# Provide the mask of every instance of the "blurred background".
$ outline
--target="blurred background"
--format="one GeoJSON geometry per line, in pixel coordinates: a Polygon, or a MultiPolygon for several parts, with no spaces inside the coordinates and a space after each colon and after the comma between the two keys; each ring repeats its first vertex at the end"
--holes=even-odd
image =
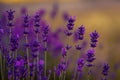
{"type": "Polygon", "coordinates": [[[20,14],[22,9],[28,9],[26,10],[30,13],[28,14],[33,14],[37,11],[41,9],[45,9],[47,14],[46,15],[45,19],[49,22],[53,31],[59,27],[63,26],[64,27],[66,25],[62,19],[61,20],[61,15],[64,13],[66,13],[73,16],[76,16],[76,20],[75,25],[76,28],[80,26],[82,23],[86,28],[86,38],[89,37],[89,33],[92,31],[97,30],[100,35],[99,42],[99,43],[96,56],[97,56],[97,61],[99,62],[103,61],[108,62],[110,63],[113,69],[116,69],[116,65],[118,69],[115,73],[116,73],[115,76],[116,76],[114,80],[119,80],[120,78],[120,39],[120,0],[0,0],[0,12],[6,11],[6,10],[11,8],[16,10],[16,14],[18,15],[20,14]],[[56,19],[51,19],[51,17],[49,15],[54,8],[56,9],[57,14],[55,18],[56,19]]]}

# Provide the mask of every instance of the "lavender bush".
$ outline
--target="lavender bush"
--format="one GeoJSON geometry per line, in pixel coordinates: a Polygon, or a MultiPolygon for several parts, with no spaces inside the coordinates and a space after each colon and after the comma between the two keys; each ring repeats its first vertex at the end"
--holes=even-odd
{"type": "MultiPolygon", "coordinates": [[[[6,21],[3,21],[5,24],[0,23],[0,73],[1,71],[0,80],[107,80],[109,75],[109,68],[110,68],[108,64],[104,64],[103,67],[103,71],[102,69],[101,74],[97,73],[102,76],[100,79],[96,79],[93,74],[94,69],[97,65],[93,62],[96,60],[95,55],[96,52],[95,49],[96,48],[99,36],[98,32],[96,30],[90,33],[90,41],[88,47],[90,48],[85,53],[86,44],[83,42],[85,37],[84,38],[85,32],[86,30],[84,26],[82,25],[77,29],[75,31],[74,26],[76,19],[76,17],[70,16],[66,14],[63,15],[63,19],[67,22],[66,27],[65,29],[59,30],[55,32],[52,31],[50,25],[45,21],[43,19],[44,14],[45,14],[43,10],[42,10],[38,12],[32,17],[26,12],[24,12],[22,17],[16,25],[15,22],[15,15],[14,17],[15,11],[11,9],[7,11],[6,21]],[[79,55],[77,56],[77,60],[74,66],[74,69],[68,68],[72,65],[71,60],[72,55],[71,54],[73,48],[74,49],[79,52],[79,55]],[[59,38],[59,33],[62,32],[65,34],[60,34],[65,36],[66,43],[61,41],[59,38]],[[50,59],[49,57],[51,53],[57,53],[60,57],[60,59],[51,59],[54,58],[58,58],[54,56],[50,59]],[[75,42],[71,40],[73,39],[72,38],[76,38],[78,42],[76,45],[70,44],[75,42]],[[55,60],[56,62],[53,66],[49,59],[55,60]],[[51,63],[52,67],[48,67],[51,63]],[[18,29],[19,24],[21,27],[18,29]],[[59,60],[61,61],[56,61],[59,60]]],[[[55,16],[57,13],[55,8],[51,14],[51,15],[55,20],[55,16]]]]}

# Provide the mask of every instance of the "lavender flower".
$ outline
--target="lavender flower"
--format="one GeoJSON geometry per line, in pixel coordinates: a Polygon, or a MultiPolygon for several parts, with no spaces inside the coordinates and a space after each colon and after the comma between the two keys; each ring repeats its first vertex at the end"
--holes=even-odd
{"type": "Polygon", "coordinates": [[[77,71],[82,71],[83,65],[84,67],[85,62],[84,58],[80,58],[78,61],[77,65],[78,65],[77,71]]]}
{"type": "Polygon", "coordinates": [[[53,8],[51,12],[51,18],[53,18],[53,20],[56,16],[58,12],[59,6],[56,2],[53,6],[53,8]]]}
{"type": "Polygon", "coordinates": [[[29,27],[29,18],[28,14],[26,14],[24,15],[23,26],[25,27],[29,27]]]}
{"type": "Polygon", "coordinates": [[[73,30],[75,19],[75,17],[69,17],[67,27],[68,30],[73,30]]]}
{"type": "Polygon", "coordinates": [[[34,25],[35,27],[39,27],[40,26],[39,21],[40,23],[40,15],[36,13],[36,15],[34,17],[34,25]]]}
{"type": "Polygon", "coordinates": [[[65,36],[71,36],[73,33],[71,31],[67,30],[66,29],[64,33],[67,35],[65,36]]]}
{"type": "Polygon", "coordinates": [[[6,11],[8,15],[7,17],[8,21],[8,26],[10,27],[14,26],[13,23],[14,15],[15,11],[11,9],[8,11],[6,11]]]}
{"type": "Polygon", "coordinates": [[[88,64],[87,65],[88,67],[92,67],[94,65],[92,63],[95,59],[95,51],[93,49],[89,49],[91,50],[88,50],[86,56],[87,56],[87,60],[88,64]]]}
{"type": "Polygon", "coordinates": [[[40,71],[43,70],[44,66],[44,60],[39,60],[39,64],[38,62],[39,66],[40,71]]]}
{"type": "Polygon", "coordinates": [[[81,45],[77,45],[75,46],[76,50],[81,50],[82,48],[82,46],[81,45]]]}
{"type": "Polygon", "coordinates": [[[82,25],[78,28],[77,32],[77,36],[79,40],[83,40],[85,31],[85,27],[82,25]]]}
{"type": "Polygon", "coordinates": [[[19,39],[19,35],[15,36],[13,35],[11,38],[10,42],[11,50],[11,51],[15,51],[18,47],[19,43],[18,41],[19,39]]]}
{"type": "Polygon", "coordinates": [[[49,25],[45,25],[43,28],[43,32],[42,36],[43,38],[43,42],[47,42],[48,38],[46,37],[48,37],[49,25]]]}
{"type": "Polygon", "coordinates": [[[105,76],[107,76],[109,71],[110,66],[108,64],[104,64],[102,74],[105,76]]]}
{"type": "Polygon", "coordinates": [[[97,39],[99,38],[99,34],[95,31],[90,34],[91,39],[91,43],[90,44],[92,48],[95,48],[97,44],[98,40],[97,39]]]}
{"type": "Polygon", "coordinates": [[[24,15],[23,23],[24,31],[23,33],[26,35],[29,34],[28,28],[29,26],[29,17],[26,13],[26,15],[24,15]]]}
{"type": "Polygon", "coordinates": [[[63,57],[67,56],[67,52],[66,48],[62,48],[62,55],[63,57]]]}
{"type": "Polygon", "coordinates": [[[32,44],[32,51],[33,53],[32,54],[35,59],[39,54],[38,53],[40,45],[41,44],[37,41],[34,41],[32,44]]]}
{"type": "Polygon", "coordinates": [[[62,15],[64,20],[67,21],[69,18],[69,14],[66,12],[64,12],[63,15],[62,15]]]}

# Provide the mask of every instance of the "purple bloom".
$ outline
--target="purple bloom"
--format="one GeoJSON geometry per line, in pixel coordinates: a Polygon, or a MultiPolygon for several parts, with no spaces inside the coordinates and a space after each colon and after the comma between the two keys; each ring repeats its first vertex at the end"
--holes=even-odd
{"type": "Polygon", "coordinates": [[[65,34],[68,36],[71,36],[73,33],[68,30],[65,30],[65,34]]]}
{"type": "Polygon", "coordinates": [[[40,9],[37,13],[41,16],[39,17],[43,17],[44,16],[46,12],[45,9],[40,9]]]}
{"type": "Polygon", "coordinates": [[[66,49],[67,50],[71,49],[73,47],[67,44],[66,49]]]}
{"type": "Polygon", "coordinates": [[[39,60],[38,65],[39,63],[39,69],[41,72],[44,68],[44,64],[45,64],[44,60],[39,60]]]}
{"type": "Polygon", "coordinates": [[[90,44],[92,48],[95,48],[97,44],[98,40],[97,39],[99,38],[99,34],[95,31],[90,34],[91,39],[91,43],[90,44]]]}
{"type": "Polygon", "coordinates": [[[13,23],[14,15],[15,11],[11,9],[8,11],[6,11],[8,15],[7,18],[8,20],[8,24],[6,24],[10,27],[14,26],[13,23]]]}
{"type": "Polygon", "coordinates": [[[55,18],[58,12],[59,6],[56,2],[53,6],[53,8],[51,12],[51,18],[55,18]]]}
{"type": "Polygon", "coordinates": [[[81,45],[77,45],[75,46],[76,50],[81,50],[82,48],[82,46],[81,45]]]}
{"type": "Polygon", "coordinates": [[[25,14],[24,17],[23,23],[23,27],[29,27],[29,18],[28,14],[25,14]]]}
{"type": "Polygon", "coordinates": [[[15,11],[11,9],[9,11],[5,11],[8,13],[8,20],[11,21],[14,19],[14,15],[15,11]]]}
{"type": "Polygon", "coordinates": [[[62,55],[63,57],[67,56],[67,52],[66,48],[62,48],[62,55]]]}
{"type": "Polygon", "coordinates": [[[83,40],[85,31],[85,27],[82,25],[78,28],[77,32],[77,36],[79,40],[83,40]]]}
{"type": "Polygon", "coordinates": [[[32,55],[35,59],[39,54],[38,50],[39,52],[40,42],[36,41],[35,40],[32,44],[32,53],[33,51],[32,55]]]}
{"type": "Polygon", "coordinates": [[[107,76],[109,71],[110,66],[108,64],[104,64],[102,74],[105,76],[107,76]]]}
{"type": "Polygon", "coordinates": [[[87,65],[88,67],[92,67],[93,66],[92,63],[95,59],[95,51],[93,49],[89,49],[91,50],[88,50],[86,56],[87,56],[87,60],[88,64],[87,65]]]}
{"type": "Polygon", "coordinates": [[[73,30],[75,19],[75,17],[69,17],[67,26],[68,30],[73,30]]]}
{"type": "Polygon", "coordinates": [[[14,50],[18,49],[19,42],[18,41],[19,39],[19,35],[13,36],[15,35],[13,35],[10,40],[11,51],[16,51],[14,50]]]}
{"type": "Polygon", "coordinates": [[[23,60],[21,56],[20,59],[18,55],[17,60],[16,59],[14,65],[15,63],[15,67],[20,67],[24,66],[25,63],[24,58],[23,60]]]}
{"type": "Polygon", "coordinates": [[[26,7],[22,7],[21,10],[21,14],[26,14],[28,12],[26,7]]]}
{"type": "Polygon", "coordinates": [[[34,17],[34,25],[35,27],[39,27],[40,26],[39,22],[40,24],[40,15],[36,13],[36,15],[34,17]]]}
{"type": "Polygon", "coordinates": [[[64,12],[63,15],[62,15],[64,20],[67,21],[69,18],[69,14],[66,12],[64,12]]]}
{"type": "Polygon", "coordinates": [[[43,32],[42,36],[43,38],[43,42],[47,42],[48,38],[49,25],[46,24],[43,28],[43,32]]]}
{"type": "Polygon", "coordinates": [[[84,67],[85,62],[84,58],[80,58],[78,61],[77,66],[78,64],[78,69],[76,70],[81,71],[82,71],[83,65],[84,67]]]}

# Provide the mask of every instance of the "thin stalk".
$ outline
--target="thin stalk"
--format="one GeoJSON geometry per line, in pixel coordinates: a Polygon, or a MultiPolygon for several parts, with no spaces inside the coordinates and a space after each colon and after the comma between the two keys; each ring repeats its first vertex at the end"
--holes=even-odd
{"type": "Polygon", "coordinates": [[[61,80],[61,74],[60,72],[59,80],[61,80]]]}
{"type": "MultiPolygon", "coordinates": [[[[70,38],[71,37],[67,36],[67,43],[68,47],[70,43],[70,38]]],[[[67,67],[67,63],[69,56],[68,54],[65,58],[66,62],[65,60],[66,64],[67,67]]],[[[64,71],[65,75],[64,73],[64,78],[65,80],[66,76],[67,71],[64,71]]]]}
{"type": "Polygon", "coordinates": [[[77,66],[76,64],[74,71],[73,80],[77,79],[76,78],[77,72],[77,66]]]}
{"type": "Polygon", "coordinates": [[[56,76],[54,71],[54,80],[56,80],[56,76]]]}
{"type": "MultiPolygon", "coordinates": [[[[14,80],[14,63],[13,65],[13,80],[14,80]]],[[[13,60],[15,56],[14,54],[15,54],[13,51],[13,60]]]]}
{"type": "Polygon", "coordinates": [[[2,59],[2,52],[0,56],[0,62],[1,60],[0,64],[1,62],[1,79],[4,80],[3,68],[2,65],[3,67],[2,62],[3,64],[2,59]]]}
{"type": "Polygon", "coordinates": [[[90,80],[90,68],[88,66],[88,73],[87,80],[90,80]]]}
{"type": "MultiPolygon", "coordinates": [[[[26,51],[27,55],[27,59],[28,65],[27,64],[28,70],[28,80],[30,79],[30,74],[29,61],[29,48],[27,46],[26,51]]],[[[25,40],[27,44],[28,42],[28,35],[25,35],[25,40]]]]}
{"type": "Polygon", "coordinates": [[[78,72],[77,79],[78,80],[79,80],[79,79],[80,75],[79,77],[80,73],[81,72],[78,72]]]}
{"type": "Polygon", "coordinates": [[[63,80],[67,79],[66,78],[65,74],[66,76],[66,72],[64,70],[64,75],[63,80]]]}
{"type": "MultiPolygon", "coordinates": [[[[38,53],[37,58],[37,75],[39,72],[39,64],[38,66],[39,58],[39,50],[38,52],[37,55],[38,53]]],[[[38,36],[39,37],[38,33],[36,33],[36,34],[36,38],[38,42],[39,40],[38,36]]],[[[38,77],[39,79],[39,74],[38,77]]]]}
{"type": "Polygon", "coordinates": [[[51,74],[48,75],[48,80],[50,79],[51,74]]]}
{"type": "Polygon", "coordinates": [[[61,80],[62,80],[62,79],[64,75],[62,70],[61,75],[61,80]]]}
{"type": "MultiPolygon", "coordinates": [[[[46,76],[47,64],[47,51],[45,50],[44,54],[45,52],[45,65],[44,68],[45,66],[44,70],[45,68],[44,73],[45,77],[46,76]]],[[[45,41],[45,49],[47,45],[47,44],[45,41]]]]}
{"type": "Polygon", "coordinates": [[[11,40],[12,32],[12,28],[10,26],[9,30],[10,34],[9,32],[9,37],[11,40]]]}

